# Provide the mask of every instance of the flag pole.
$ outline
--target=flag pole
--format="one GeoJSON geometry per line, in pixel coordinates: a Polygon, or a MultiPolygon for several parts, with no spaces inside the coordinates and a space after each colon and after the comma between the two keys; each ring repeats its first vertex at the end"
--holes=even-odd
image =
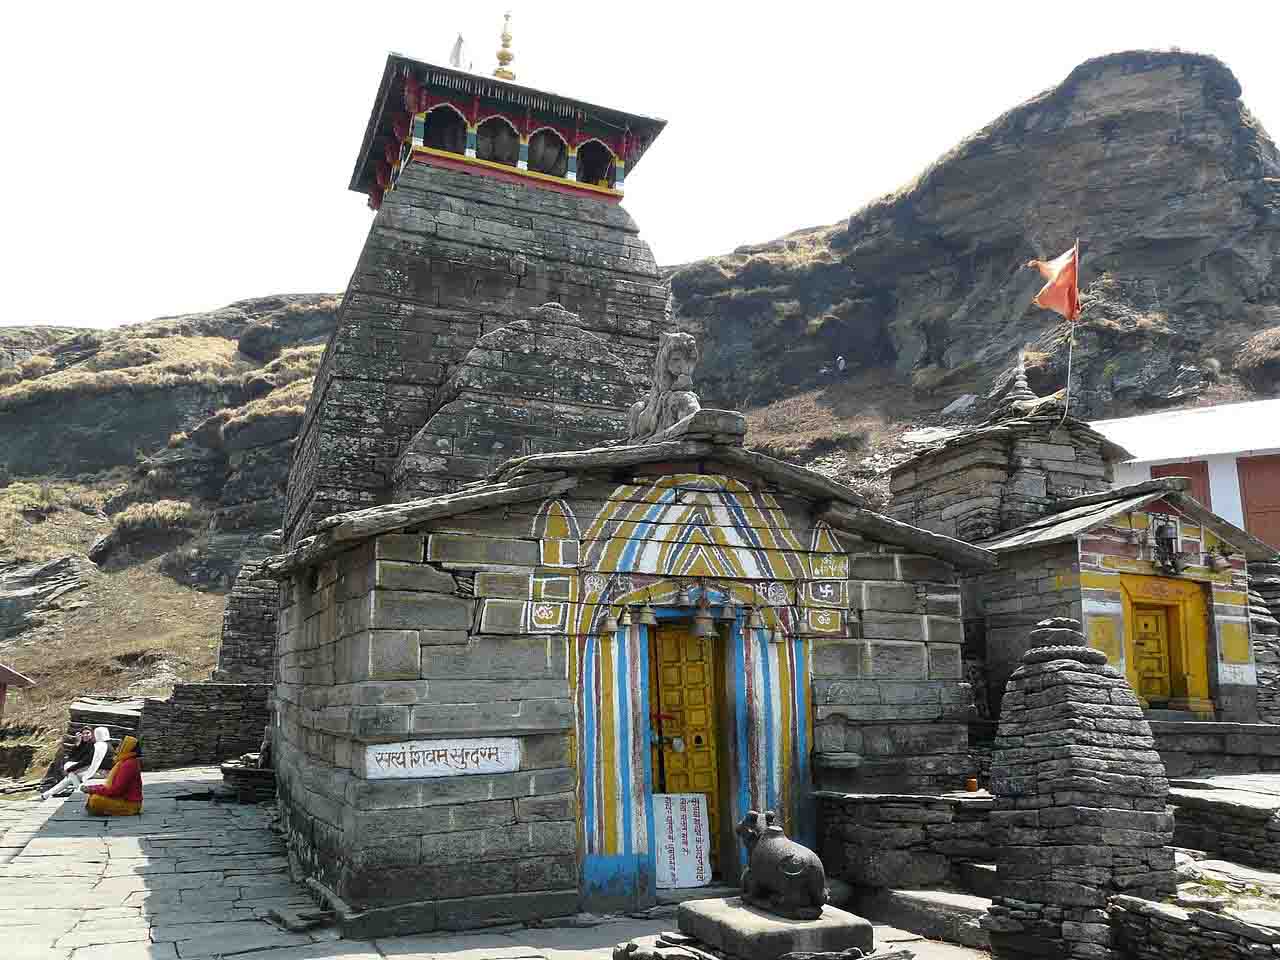
{"type": "Polygon", "coordinates": [[[1074,327],[1080,310],[1078,302],[1079,274],[1080,270],[1079,241],[1077,236],[1074,249],[1076,273],[1076,303],[1075,316],[1069,318],[1069,341],[1068,366],[1064,400],[1064,407],[1062,417],[1059,424],[1060,429],[1064,424],[1069,410],[1074,340],[1074,327]]]}

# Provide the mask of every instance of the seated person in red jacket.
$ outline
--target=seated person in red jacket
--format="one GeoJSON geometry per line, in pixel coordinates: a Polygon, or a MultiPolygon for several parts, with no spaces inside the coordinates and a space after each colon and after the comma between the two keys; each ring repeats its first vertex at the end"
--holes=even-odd
{"type": "Polygon", "coordinates": [[[86,809],[89,813],[110,816],[123,816],[141,814],[143,800],[141,769],[137,738],[127,735],[122,742],[114,764],[105,782],[101,785],[81,786],[80,790],[87,795],[86,809]]]}

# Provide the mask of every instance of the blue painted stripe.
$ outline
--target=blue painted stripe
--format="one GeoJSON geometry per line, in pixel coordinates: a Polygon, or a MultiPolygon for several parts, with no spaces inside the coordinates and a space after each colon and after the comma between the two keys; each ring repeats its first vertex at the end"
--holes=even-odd
{"type": "Polygon", "coordinates": [[[753,638],[760,658],[763,687],[764,735],[765,795],[767,809],[776,809],[777,799],[777,787],[774,760],[779,745],[776,740],[777,732],[774,728],[773,703],[774,692],[772,688],[774,680],[768,646],[768,641],[758,635],[753,638]]]}
{"type": "Polygon", "coordinates": [[[650,725],[647,721],[653,709],[651,705],[652,692],[649,683],[650,674],[649,655],[649,628],[641,624],[639,653],[641,694],[640,713],[644,721],[644,749],[642,753],[645,813],[647,848],[651,858],[655,858],[654,867],[649,873],[649,880],[643,893],[651,896],[656,893],[656,857],[657,849],[652,797],[656,791],[653,772],[650,725]]]}
{"type": "Polygon", "coordinates": [[[647,538],[657,526],[656,522],[662,511],[668,504],[668,500],[674,497],[675,491],[672,489],[662,494],[646,512],[639,522],[635,531],[624,548],[619,563],[621,571],[632,572],[636,553],[648,542],[647,538]]]}
{"type": "Polygon", "coordinates": [[[629,856],[633,853],[632,805],[634,801],[633,785],[631,781],[632,715],[629,709],[629,645],[626,638],[628,629],[620,628],[615,635],[615,654],[614,664],[616,695],[616,708],[619,714],[617,751],[620,768],[620,801],[623,820],[622,852],[629,856]]]}
{"type": "Polygon", "coordinates": [[[734,651],[734,672],[735,718],[734,745],[737,756],[737,786],[738,808],[734,813],[733,821],[738,822],[750,808],[749,783],[749,740],[751,733],[748,724],[748,712],[746,698],[744,646],[741,642],[733,643],[734,651]]]}
{"type": "Polygon", "coordinates": [[[599,849],[599,843],[595,832],[598,828],[595,797],[597,756],[595,709],[595,661],[594,638],[588,636],[583,645],[582,673],[583,677],[584,727],[581,752],[584,769],[581,773],[584,790],[584,813],[588,851],[599,849]]]}

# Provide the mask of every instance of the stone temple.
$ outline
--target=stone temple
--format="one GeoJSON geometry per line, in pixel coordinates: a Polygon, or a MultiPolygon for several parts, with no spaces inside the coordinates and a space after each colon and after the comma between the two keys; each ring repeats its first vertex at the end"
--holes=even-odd
{"type": "Polygon", "coordinates": [[[293,867],[337,907],[349,931],[452,929],[590,910],[638,909],[656,902],[665,800],[695,797],[699,880],[738,877],[743,853],[732,829],[751,810],[773,810],[789,834],[814,843],[816,788],[938,789],[963,769],[971,695],[962,675],[959,578],[994,566],[992,553],[876,514],[849,488],[744,448],[745,420],[737,412],[700,409],[691,379],[698,347],[675,328],[653,258],[618,201],[628,176],[661,130],[663,122],[391,55],[351,180],[377,211],[314,388],[291,471],[283,552],[260,568],[282,585],[276,637],[273,751],[293,867]],[[836,741],[866,754],[860,769],[814,762],[836,741]]]}
{"type": "MultiPolygon", "coordinates": [[[[786,834],[810,846],[821,844],[827,875],[867,888],[943,882],[989,848],[990,802],[952,792],[973,791],[992,762],[1020,830],[1024,809],[1050,801],[1024,792],[1015,714],[995,741],[1000,710],[1040,710],[1054,696],[1073,726],[1119,724],[1121,774],[1163,781],[1166,744],[1178,742],[1184,771],[1223,725],[1255,739],[1248,763],[1258,770],[1280,729],[1242,723],[1257,716],[1247,565],[1273,555],[1169,479],[1111,490],[1112,465],[1124,453],[1086,425],[1045,406],[1018,376],[991,421],[922,453],[894,471],[890,515],[879,514],[843,484],[750,450],[740,413],[699,408],[694,339],[677,329],[650,249],[620,204],[624,183],[664,127],[660,121],[517,85],[505,63],[493,79],[390,55],[350,182],[377,211],[330,339],[293,457],[281,551],[253,568],[228,622],[270,622],[263,581],[278,582],[271,745],[292,869],[335,909],[346,933],[363,935],[454,929],[647,907],[661,889],[737,880],[744,868],[734,825],[769,810],[786,834]],[[1075,715],[1039,675],[1106,688],[1107,708],[1075,715]],[[1040,648],[1035,629],[1072,638],[1067,666],[1040,648]]],[[[1062,858],[1095,843],[1056,828],[1127,809],[1143,827],[1142,844],[1167,848],[1162,794],[1147,809],[1134,799],[1065,797],[1032,840],[1059,847],[1062,858]]],[[[991,939],[1092,953],[1045,885],[1033,918],[1010,893],[991,939]]],[[[1128,887],[1129,853],[1087,867],[1089,936],[1105,936],[1105,902],[1128,887]]],[[[239,670],[255,663],[251,631],[233,633],[225,662],[239,670]]],[[[1147,856],[1139,891],[1164,890],[1167,856],[1147,856]]]]}

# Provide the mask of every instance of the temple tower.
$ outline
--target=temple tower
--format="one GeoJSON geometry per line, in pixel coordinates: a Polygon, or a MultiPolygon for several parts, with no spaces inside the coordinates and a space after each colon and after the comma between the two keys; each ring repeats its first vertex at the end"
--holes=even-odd
{"type": "Polygon", "coordinates": [[[449,492],[485,473],[492,459],[581,446],[616,435],[616,424],[644,386],[608,379],[612,366],[597,348],[601,340],[640,370],[648,370],[670,308],[653,256],[620,202],[627,177],[664,126],[664,122],[529,88],[514,82],[508,24],[494,78],[389,54],[349,187],[367,195],[376,215],[349,285],[312,393],[294,453],[285,516],[285,543],[292,546],[326,516],[408,495],[399,478],[412,476],[412,496],[449,492]],[[489,393],[507,410],[568,400],[587,411],[580,429],[526,436],[479,415],[461,421],[451,413],[448,435],[429,430],[431,448],[408,449],[433,416],[447,404],[456,412],[460,368],[485,366],[473,353],[478,341],[550,302],[573,317],[549,353],[563,359],[582,349],[602,361],[578,379],[587,385],[548,385],[536,351],[512,350],[484,375],[502,385],[489,393]],[[538,381],[526,390],[521,382],[526,374],[538,381]]]}

